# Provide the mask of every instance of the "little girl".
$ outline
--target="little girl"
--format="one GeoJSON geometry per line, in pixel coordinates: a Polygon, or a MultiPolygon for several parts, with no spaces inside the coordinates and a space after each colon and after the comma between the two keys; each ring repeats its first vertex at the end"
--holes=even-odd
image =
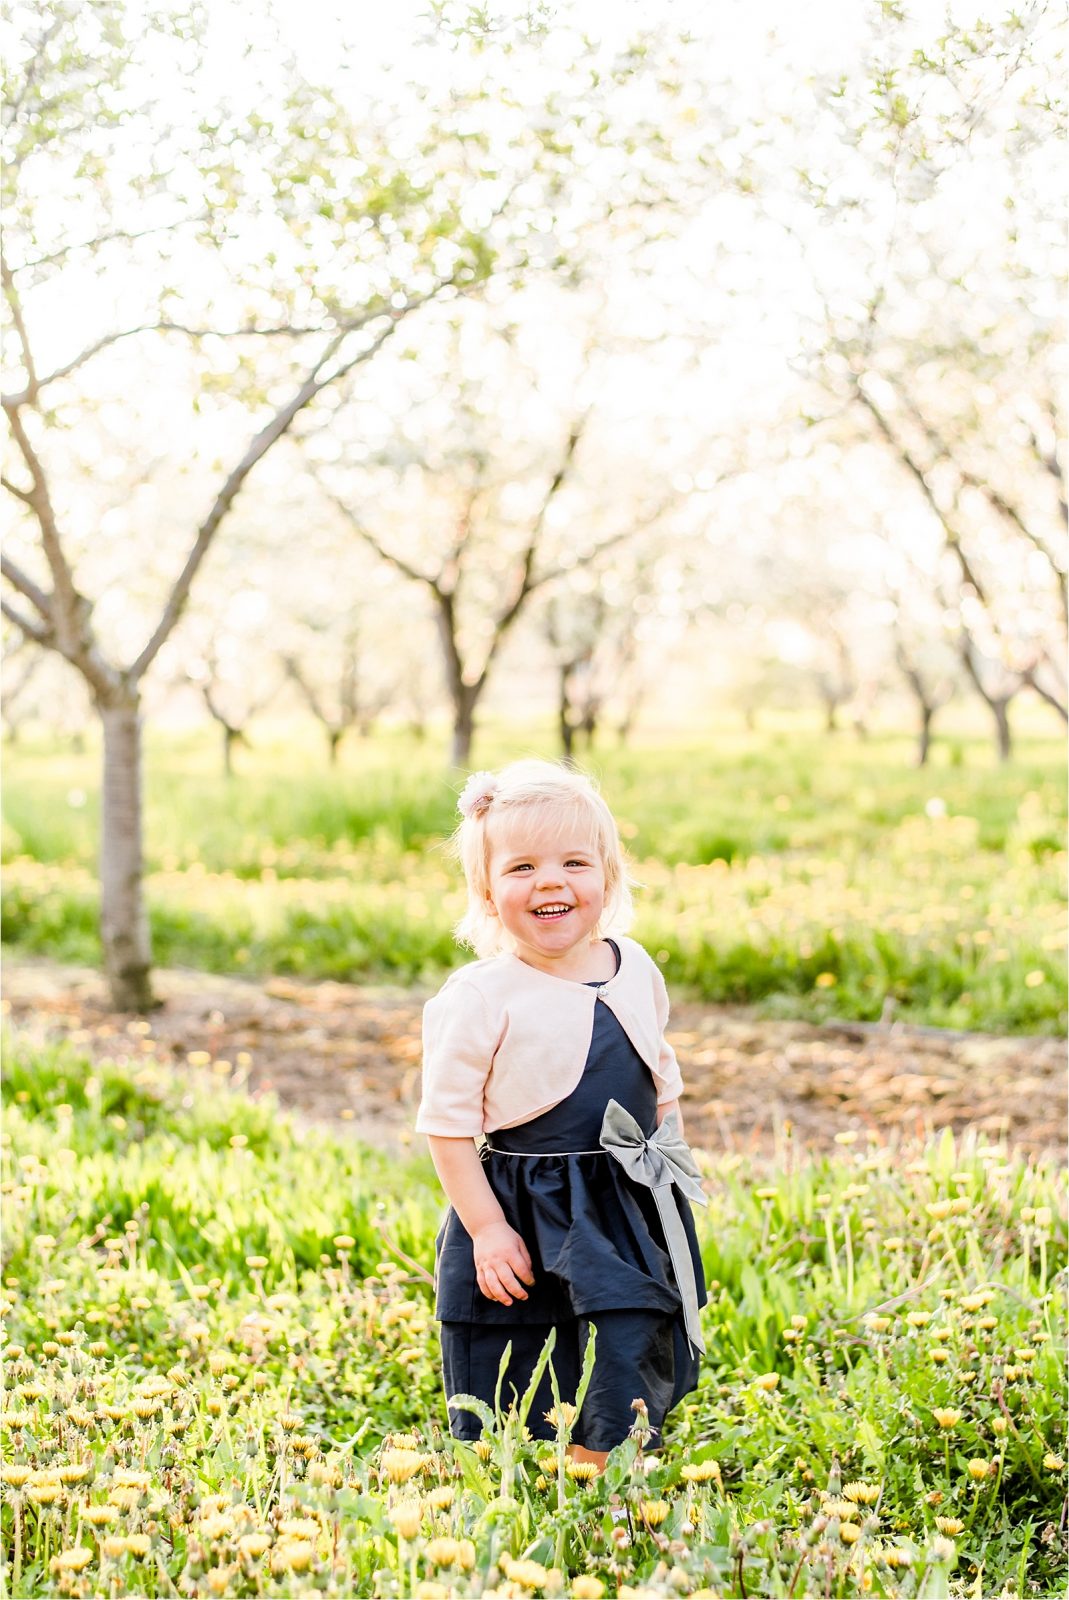
{"type": "MultiPolygon", "coordinates": [[[[640,945],[618,933],[629,922],[630,894],[616,821],[588,778],[550,762],[527,760],[470,778],[458,802],[462,818],[455,839],[467,882],[468,908],[456,935],[482,958],[454,973],[424,1010],[423,1092],[415,1129],[428,1135],[432,1159],[451,1204],[436,1243],[436,1315],[440,1322],[446,1397],[468,1392],[492,1405],[505,1345],[513,1344],[501,1397],[504,1407],[524,1392],[551,1327],[558,1331],[552,1360],[562,1400],[574,1401],[590,1325],[597,1329],[593,1376],[573,1432],[572,1456],[604,1465],[608,1451],[626,1438],[635,1420],[633,1401],[644,1400],[656,1442],[670,1408],[696,1386],[701,1339],[697,1313],[707,1298],[689,1198],[705,1204],[692,1156],[683,1141],[678,1099],[683,1087],[675,1055],[663,1036],[669,1002],[660,970],[640,945]]],[[[535,1438],[556,1437],[545,1416],[554,1402],[546,1372],[526,1424],[535,1438]]],[[[482,1426],[471,1412],[454,1412],[450,1428],[456,1438],[476,1439],[482,1426]]]]}

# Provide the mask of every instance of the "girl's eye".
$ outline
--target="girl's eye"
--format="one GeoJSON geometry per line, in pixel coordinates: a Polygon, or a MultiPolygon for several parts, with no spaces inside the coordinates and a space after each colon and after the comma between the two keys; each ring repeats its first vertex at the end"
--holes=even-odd
{"type": "Polygon", "coordinates": [[[565,862],[566,866],[584,867],[588,865],[588,863],[582,860],[572,860],[565,862]]]}

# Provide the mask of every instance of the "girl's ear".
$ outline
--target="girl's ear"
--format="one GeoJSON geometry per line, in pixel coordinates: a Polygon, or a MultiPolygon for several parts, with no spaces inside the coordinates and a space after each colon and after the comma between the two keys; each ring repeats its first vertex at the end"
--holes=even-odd
{"type": "Polygon", "coordinates": [[[491,894],[488,892],[486,895],[486,906],[487,914],[495,917],[498,915],[496,906],[493,901],[491,894]]]}

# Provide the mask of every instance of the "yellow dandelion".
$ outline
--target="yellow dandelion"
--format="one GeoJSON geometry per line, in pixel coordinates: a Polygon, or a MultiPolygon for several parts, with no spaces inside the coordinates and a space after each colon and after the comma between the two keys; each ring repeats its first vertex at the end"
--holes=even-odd
{"type": "Polygon", "coordinates": [[[670,1504],[666,1501],[660,1499],[656,1500],[644,1500],[640,1502],[639,1511],[641,1519],[647,1526],[652,1528],[660,1526],[667,1519],[671,1509],[670,1504]]]}
{"type": "Polygon", "coordinates": [[[379,1464],[391,1482],[403,1483],[408,1481],[419,1472],[423,1464],[423,1457],[417,1452],[410,1450],[392,1449],[383,1452],[379,1464]]]}
{"type": "Polygon", "coordinates": [[[261,1532],[247,1534],[240,1537],[236,1543],[240,1554],[251,1559],[260,1559],[270,1547],[271,1541],[269,1536],[261,1532]]]}
{"type": "Polygon", "coordinates": [[[279,1427],[285,1432],[291,1433],[301,1426],[302,1419],[299,1414],[287,1411],[279,1415],[277,1419],[279,1427]]]}
{"type": "MultiPolygon", "coordinates": [[[[711,1458],[700,1463],[684,1465],[681,1470],[681,1476],[685,1481],[698,1483],[712,1481],[721,1483],[721,1471],[717,1462],[711,1458]]],[[[802,1465],[803,1469],[806,1465],[803,1461],[802,1465]]]]}
{"type": "Polygon", "coordinates": [[[459,1550],[459,1543],[455,1538],[447,1537],[439,1537],[431,1540],[427,1545],[424,1553],[429,1564],[433,1566],[448,1566],[455,1564],[459,1550]]]}
{"type": "Polygon", "coordinates": [[[353,1236],[346,1234],[340,1234],[332,1239],[333,1245],[340,1251],[351,1251],[355,1246],[355,1240],[353,1236]]]}
{"type": "Polygon", "coordinates": [[[863,1481],[852,1481],[843,1486],[842,1494],[845,1499],[867,1505],[875,1504],[880,1496],[881,1490],[879,1486],[869,1484],[863,1481]]]}
{"type": "Polygon", "coordinates": [[[289,1571],[305,1572],[312,1564],[314,1557],[313,1546],[307,1540],[293,1539],[283,1539],[271,1550],[270,1565],[272,1573],[277,1575],[289,1571]]]}
{"type": "Polygon", "coordinates": [[[54,1558],[51,1564],[53,1570],[77,1572],[85,1568],[94,1559],[94,1552],[89,1547],[77,1546],[64,1551],[54,1558]]]}
{"type": "Polygon", "coordinates": [[[213,1514],[197,1523],[197,1533],[211,1545],[219,1539],[229,1539],[234,1530],[234,1518],[229,1517],[225,1514],[213,1514]]]}
{"type": "Polygon", "coordinates": [[[927,1311],[912,1311],[907,1314],[905,1319],[908,1326],[913,1327],[922,1327],[928,1324],[932,1318],[932,1313],[927,1311]]]}
{"type": "Polygon", "coordinates": [[[452,1504],[455,1497],[455,1491],[453,1487],[447,1485],[435,1488],[428,1494],[426,1502],[429,1507],[436,1510],[448,1509],[452,1504]]]}
{"type": "Polygon", "coordinates": [[[566,1475],[571,1479],[582,1482],[589,1482],[599,1477],[599,1469],[596,1463],[587,1461],[575,1460],[568,1460],[565,1465],[566,1475]]]}
{"type": "Polygon", "coordinates": [[[828,1497],[822,1501],[821,1510],[826,1517],[845,1519],[844,1520],[859,1518],[860,1514],[858,1507],[853,1500],[837,1497],[828,1497]]]}
{"type": "Polygon", "coordinates": [[[1033,969],[1026,974],[1024,980],[1025,986],[1029,988],[1035,988],[1041,986],[1046,980],[1046,974],[1041,970],[1037,969],[1033,969]]]}
{"type": "Polygon", "coordinates": [[[962,1412],[948,1408],[935,1408],[932,1413],[933,1417],[940,1429],[951,1432],[961,1420],[962,1412]]]}
{"type": "Polygon", "coordinates": [[[843,1521],[840,1526],[839,1531],[840,1540],[844,1543],[848,1544],[852,1544],[858,1541],[861,1537],[861,1529],[854,1523],[847,1521],[843,1521]]]}
{"type": "Polygon", "coordinates": [[[484,1439],[480,1439],[474,1443],[473,1448],[477,1456],[481,1461],[486,1462],[492,1457],[493,1451],[493,1447],[490,1441],[484,1439]]]}
{"type": "Polygon", "coordinates": [[[149,1535],[140,1533],[126,1535],[125,1543],[127,1552],[138,1558],[143,1558],[149,1554],[152,1542],[149,1535]]]}
{"type": "Polygon", "coordinates": [[[415,1600],[447,1600],[451,1592],[449,1586],[433,1580],[424,1580],[417,1584],[414,1592],[415,1600]]]}
{"type": "Polygon", "coordinates": [[[21,1487],[32,1478],[32,1471],[30,1467],[18,1464],[4,1466],[0,1471],[0,1480],[9,1485],[16,1488],[21,1487]]]}
{"type": "Polygon", "coordinates": [[[778,1387],[781,1375],[777,1372],[769,1372],[758,1376],[753,1381],[754,1387],[769,1392],[773,1391],[778,1387]]]}
{"type": "Polygon", "coordinates": [[[1044,1456],[1042,1464],[1045,1470],[1055,1473],[1059,1473],[1064,1471],[1066,1463],[1062,1457],[1053,1452],[1049,1452],[1044,1456]]]}
{"type": "Polygon", "coordinates": [[[572,1580],[572,1587],[571,1591],[573,1600],[600,1600],[605,1592],[605,1587],[602,1581],[591,1575],[580,1575],[572,1580]]]}
{"type": "Polygon", "coordinates": [[[410,1499],[396,1503],[388,1512],[389,1519],[395,1530],[401,1538],[412,1539],[417,1536],[423,1519],[423,1509],[419,1499],[410,1499]]]}
{"type": "Polygon", "coordinates": [[[81,1519],[93,1526],[105,1526],[117,1520],[119,1513],[118,1508],[111,1504],[87,1505],[81,1508],[81,1519]]]}
{"type": "Polygon", "coordinates": [[[549,1574],[546,1568],[533,1560],[515,1560],[503,1558],[501,1564],[507,1576],[511,1582],[531,1590],[544,1587],[549,1579],[549,1574]]]}
{"type": "Polygon", "coordinates": [[[64,1492],[59,1482],[34,1482],[26,1488],[26,1497],[35,1503],[43,1505],[50,1505],[63,1500],[64,1492]]]}
{"type": "Polygon", "coordinates": [[[968,1460],[967,1471],[970,1477],[977,1482],[985,1480],[994,1470],[994,1463],[978,1458],[968,1460]]]}
{"type": "Polygon", "coordinates": [[[943,1516],[937,1516],[935,1520],[936,1526],[942,1534],[949,1536],[955,1536],[963,1531],[964,1524],[959,1518],[943,1516]]]}
{"type": "Polygon", "coordinates": [[[909,1551],[901,1547],[889,1546],[879,1552],[879,1560],[891,1569],[901,1569],[912,1565],[913,1557],[909,1551]]]}
{"type": "Polygon", "coordinates": [[[282,1536],[303,1539],[313,1540],[317,1538],[320,1530],[319,1525],[314,1519],[297,1517],[283,1519],[279,1525],[279,1531],[282,1536]]]}
{"type": "Polygon", "coordinates": [[[109,1559],[117,1559],[126,1553],[127,1545],[126,1537],[119,1535],[109,1535],[104,1538],[101,1544],[102,1554],[109,1559]]]}
{"type": "Polygon", "coordinates": [[[544,1415],[544,1420],[552,1426],[557,1427],[561,1426],[570,1427],[574,1422],[578,1411],[574,1404],[562,1401],[559,1405],[554,1405],[544,1415]]]}
{"type": "Polygon", "coordinates": [[[824,970],[815,977],[815,988],[824,989],[834,987],[837,983],[837,978],[835,974],[824,970]]]}

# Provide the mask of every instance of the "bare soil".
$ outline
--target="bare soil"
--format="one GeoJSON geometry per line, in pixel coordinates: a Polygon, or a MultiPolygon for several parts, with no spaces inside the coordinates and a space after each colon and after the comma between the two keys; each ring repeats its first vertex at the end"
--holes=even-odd
{"type": "MultiPolygon", "coordinates": [[[[796,1147],[824,1150],[847,1130],[891,1142],[943,1128],[974,1129],[1037,1157],[1064,1160],[1067,1106],[1066,1050],[1061,1041],[1042,1037],[1004,1037],[898,1025],[760,1020],[747,1008],[675,1003],[669,1031],[687,1086],[683,1106],[688,1142],[697,1147],[773,1155],[787,1131],[796,1147]]],[[[111,1011],[99,973],[34,959],[6,963],[3,1008],[13,1022],[43,1036],[65,1034],[97,1056],[159,1055],[181,1066],[192,1052],[208,1052],[219,1073],[254,1096],[270,1092],[301,1120],[332,1124],[368,1142],[396,1150],[410,1144],[419,1088],[421,992],[384,987],[274,979],[264,983],[170,968],[154,975],[160,1006],[144,1018],[111,1011]]]]}

